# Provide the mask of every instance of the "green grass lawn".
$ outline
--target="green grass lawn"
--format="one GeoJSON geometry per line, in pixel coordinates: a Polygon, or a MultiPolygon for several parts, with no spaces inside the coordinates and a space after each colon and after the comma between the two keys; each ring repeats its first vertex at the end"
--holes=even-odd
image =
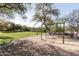
{"type": "Polygon", "coordinates": [[[41,34],[37,32],[6,32],[4,33],[0,33],[0,45],[4,45],[7,44],[12,41],[20,38],[32,36],[41,34]]]}

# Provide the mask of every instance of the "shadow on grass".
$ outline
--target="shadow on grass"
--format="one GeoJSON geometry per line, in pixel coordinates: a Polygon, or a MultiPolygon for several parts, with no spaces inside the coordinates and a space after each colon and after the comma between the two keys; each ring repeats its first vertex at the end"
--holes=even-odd
{"type": "Polygon", "coordinates": [[[0,39],[15,39],[12,37],[4,36],[0,36],[0,39]]]}
{"type": "Polygon", "coordinates": [[[13,37],[4,36],[0,36],[0,46],[3,46],[8,44],[12,42],[14,39],[13,37]]]}

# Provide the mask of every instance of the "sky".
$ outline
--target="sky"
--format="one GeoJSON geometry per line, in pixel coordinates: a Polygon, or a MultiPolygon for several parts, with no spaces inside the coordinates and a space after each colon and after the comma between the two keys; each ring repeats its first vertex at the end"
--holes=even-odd
{"type": "MultiPolygon", "coordinates": [[[[79,3],[55,3],[55,7],[60,10],[60,17],[63,17],[69,14],[72,10],[77,9],[79,9],[79,3]]],[[[39,27],[40,25],[40,23],[36,24],[37,23],[32,21],[32,17],[34,14],[34,9],[31,10],[26,13],[27,18],[26,21],[21,19],[20,17],[16,16],[17,17],[13,20],[11,21],[17,24],[26,25],[26,26],[35,27],[39,27]]]]}
{"type": "Polygon", "coordinates": [[[61,15],[60,16],[62,17],[69,14],[72,10],[77,9],[79,9],[79,3],[57,3],[55,4],[56,8],[58,8],[60,11],[61,15]]]}

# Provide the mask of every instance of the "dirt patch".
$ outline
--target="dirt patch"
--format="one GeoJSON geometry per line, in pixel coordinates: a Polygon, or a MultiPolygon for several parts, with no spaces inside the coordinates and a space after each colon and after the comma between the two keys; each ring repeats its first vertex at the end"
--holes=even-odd
{"type": "Polygon", "coordinates": [[[65,44],[62,44],[62,38],[55,36],[50,36],[46,38],[44,36],[44,40],[41,40],[40,36],[35,36],[33,37],[23,38],[16,41],[11,45],[7,47],[3,48],[0,49],[0,55],[3,56],[5,55],[10,56],[75,56],[79,55],[79,46],[78,48],[79,45],[78,44],[79,42],[73,41],[71,42],[70,40],[66,39],[64,40],[66,40],[65,44]]]}

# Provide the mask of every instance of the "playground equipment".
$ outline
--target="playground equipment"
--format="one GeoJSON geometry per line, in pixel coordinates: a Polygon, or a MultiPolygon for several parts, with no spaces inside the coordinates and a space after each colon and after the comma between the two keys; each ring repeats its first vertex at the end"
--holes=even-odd
{"type": "MultiPolygon", "coordinates": [[[[63,28],[63,32],[62,33],[63,33],[62,37],[63,37],[62,40],[63,45],[65,43],[65,40],[64,40],[64,33],[65,33],[65,22],[61,22],[61,23],[54,23],[54,24],[50,24],[50,25],[54,25],[55,24],[55,25],[62,24],[63,26],[62,27],[63,28]]],[[[42,37],[43,37],[43,29],[42,28],[43,27],[43,24],[41,25],[41,41],[43,38],[42,37]]],[[[57,26],[56,27],[57,28],[57,26]]],[[[48,25],[49,25],[49,24],[48,25]]]]}

